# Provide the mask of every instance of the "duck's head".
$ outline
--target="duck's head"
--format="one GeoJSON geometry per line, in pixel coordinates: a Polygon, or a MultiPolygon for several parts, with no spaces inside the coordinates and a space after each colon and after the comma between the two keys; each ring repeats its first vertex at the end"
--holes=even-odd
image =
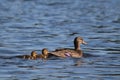
{"type": "Polygon", "coordinates": [[[80,44],[87,44],[83,39],[82,37],[76,37],[74,40],[74,45],[76,50],[79,50],[80,48],[80,44]]]}
{"type": "Polygon", "coordinates": [[[45,47],[43,50],[42,48],[42,55],[45,57],[43,58],[47,58],[49,52],[48,51],[45,47]]]}
{"type": "Polygon", "coordinates": [[[36,51],[32,51],[31,54],[32,57],[36,57],[37,55],[36,51]]]}
{"type": "Polygon", "coordinates": [[[87,44],[83,39],[82,37],[77,37],[74,39],[74,43],[85,44],[87,44]]]}

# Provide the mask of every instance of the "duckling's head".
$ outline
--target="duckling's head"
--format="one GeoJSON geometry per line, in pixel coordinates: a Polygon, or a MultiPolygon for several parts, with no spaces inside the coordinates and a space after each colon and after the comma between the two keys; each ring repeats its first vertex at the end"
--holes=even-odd
{"type": "Polygon", "coordinates": [[[42,53],[45,59],[46,58],[47,58],[49,52],[48,51],[45,47],[43,50],[42,48],[42,53]]]}
{"type": "Polygon", "coordinates": [[[31,54],[32,57],[36,57],[37,55],[36,51],[32,51],[31,54]]]}
{"type": "Polygon", "coordinates": [[[78,49],[76,50],[80,49],[80,46],[79,48],[80,44],[87,44],[83,39],[82,37],[77,37],[74,39],[74,43],[75,49],[78,49]]]}

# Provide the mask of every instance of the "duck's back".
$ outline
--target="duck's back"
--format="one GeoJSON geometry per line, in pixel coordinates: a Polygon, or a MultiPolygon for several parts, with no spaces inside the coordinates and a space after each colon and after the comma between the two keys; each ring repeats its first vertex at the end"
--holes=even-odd
{"type": "Polygon", "coordinates": [[[64,49],[56,49],[56,50],[51,52],[51,54],[55,55],[56,56],[65,58],[66,57],[71,57],[78,58],[82,57],[82,51],[81,50],[77,50],[66,48],[64,49]]]}

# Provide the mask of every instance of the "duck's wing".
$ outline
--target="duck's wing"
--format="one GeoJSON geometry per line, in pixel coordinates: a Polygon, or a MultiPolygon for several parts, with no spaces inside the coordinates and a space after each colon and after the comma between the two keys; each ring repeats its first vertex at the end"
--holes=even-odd
{"type": "Polygon", "coordinates": [[[59,57],[71,57],[78,58],[82,57],[82,51],[81,50],[77,50],[65,48],[66,49],[58,49],[54,51],[51,52],[51,54],[52,54],[59,57]]]}
{"type": "Polygon", "coordinates": [[[73,50],[66,48],[62,49],[57,49],[54,51],[50,52],[50,54],[52,54],[58,57],[64,57],[62,58],[69,56],[71,56],[71,51],[73,50]]]}
{"type": "Polygon", "coordinates": [[[52,56],[59,57],[65,57],[64,52],[62,51],[53,51],[49,53],[52,58],[52,56]]]}
{"type": "Polygon", "coordinates": [[[47,58],[50,58],[59,57],[59,55],[53,52],[49,52],[47,58]]]}
{"type": "Polygon", "coordinates": [[[55,49],[55,51],[59,51],[68,50],[73,50],[75,49],[65,48],[61,48],[59,49],[55,49]]]}

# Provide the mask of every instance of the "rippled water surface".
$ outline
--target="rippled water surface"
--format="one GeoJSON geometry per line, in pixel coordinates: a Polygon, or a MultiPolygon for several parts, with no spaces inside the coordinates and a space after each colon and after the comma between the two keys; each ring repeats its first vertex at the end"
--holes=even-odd
{"type": "Polygon", "coordinates": [[[0,0],[0,80],[120,80],[120,0],[0,0]],[[63,59],[53,59],[45,61],[40,60],[28,60],[13,58],[5,58],[18,55],[29,54],[33,50],[37,50],[38,53],[41,53],[41,49],[46,48],[50,51],[59,48],[73,48],[73,39],[77,36],[82,36],[88,44],[86,45],[81,45],[81,48],[84,52],[84,54],[90,54],[98,56],[85,57],[78,59],[69,58],[63,59]]]}

